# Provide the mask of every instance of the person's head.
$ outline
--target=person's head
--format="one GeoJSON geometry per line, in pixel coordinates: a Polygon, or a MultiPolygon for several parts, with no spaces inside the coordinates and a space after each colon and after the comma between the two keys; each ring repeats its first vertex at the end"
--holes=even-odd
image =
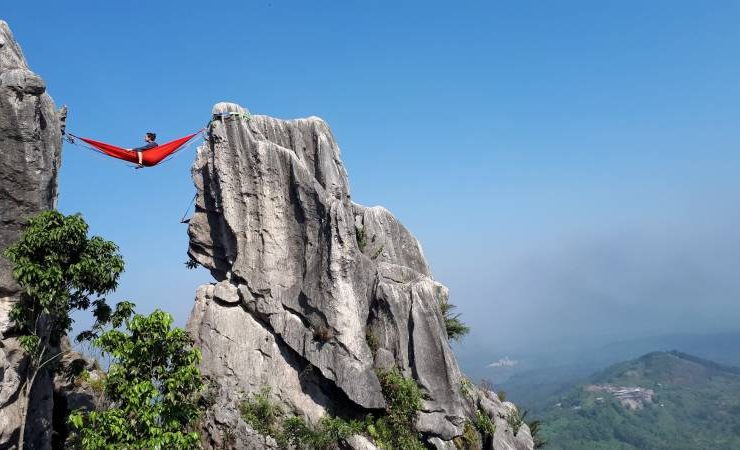
{"type": "Polygon", "coordinates": [[[147,132],[145,136],[145,141],[148,142],[154,142],[156,139],[156,133],[151,132],[147,132]]]}

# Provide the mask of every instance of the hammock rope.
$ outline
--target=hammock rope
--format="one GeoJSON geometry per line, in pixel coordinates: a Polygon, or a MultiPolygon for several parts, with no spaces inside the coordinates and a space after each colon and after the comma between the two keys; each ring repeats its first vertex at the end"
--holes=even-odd
{"type": "Polygon", "coordinates": [[[191,146],[196,141],[196,137],[202,134],[205,129],[204,127],[196,132],[178,139],[157,146],[143,151],[135,151],[119,147],[99,141],[94,140],[77,136],[71,133],[66,133],[66,138],[68,142],[93,150],[98,153],[130,163],[134,163],[136,168],[140,168],[143,166],[150,167],[167,161],[180,151],[191,146]]]}
{"type": "Polygon", "coordinates": [[[182,217],[180,223],[185,224],[189,224],[190,220],[187,216],[197,197],[197,192],[196,192],[189,204],[182,217]]]}
{"type": "Polygon", "coordinates": [[[241,119],[250,122],[253,116],[248,112],[225,112],[214,114],[206,126],[192,134],[143,151],[135,151],[94,140],[77,136],[71,133],[65,133],[65,138],[69,143],[90,149],[100,154],[127,162],[130,167],[139,168],[152,166],[165,163],[170,160],[179,152],[190,147],[195,141],[196,136],[201,135],[206,139],[205,131],[209,129],[213,121],[231,119],[241,119]]]}

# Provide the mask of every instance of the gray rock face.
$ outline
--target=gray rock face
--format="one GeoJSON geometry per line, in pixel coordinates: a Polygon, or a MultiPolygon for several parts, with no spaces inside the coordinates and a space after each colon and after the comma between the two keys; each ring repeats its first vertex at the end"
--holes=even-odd
{"type": "MultiPolygon", "coordinates": [[[[472,419],[479,408],[493,416],[499,426],[491,448],[532,449],[532,440],[525,425],[515,438],[499,414],[506,414],[506,405],[476,389],[462,395],[463,377],[448,342],[439,303],[447,297],[447,289],[433,279],[418,242],[385,208],[360,206],[351,202],[348,181],[338,147],[327,124],[317,117],[286,121],[263,116],[249,116],[238,104],[216,104],[208,141],[198,149],[192,175],[198,191],[196,209],[189,226],[191,258],[210,270],[218,283],[199,287],[188,328],[203,352],[202,372],[211,379],[210,406],[203,423],[206,448],[269,448],[271,443],[258,436],[239,417],[239,404],[244,396],[268,385],[287,410],[313,421],[327,413],[357,418],[386,406],[375,370],[398,367],[405,376],[414,378],[427,396],[416,425],[430,446],[441,449],[455,448],[452,439],[461,435],[466,421],[472,419]]],[[[351,448],[374,449],[374,445],[359,435],[350,442],[351,448]]]]}
{"type": "MultiPolygon", "coordinates": [[[[25,220],[40,211],[55,207],[57,192],[57,172],[60,164],[61,148],[61,118],[46,90],[43,80],[29,69],[21,51],[6,23],[0,19],[0,253],[19,236],[25,220]]],[[[0,256],[0,448],[13,448],[18,437],[21,418],[17,402],[25,362],[8,319],[8,313],[17,299],[19,288],[13,279],[9,262],[0,256]]],[[[30,404],[27,440],[29,448],[40,449],[49,448],[51,443],[52,381],[48,376],[37,379],[30,404]]]]}
{"type": "Polygon", "coordinates": [[[100,382],[104,374],[97,361],[86,356],[72,349],[69,339],[64,337],[59,348],[63,355],[59,360],[59,365],[53,379],[53,432],[51,444],[53,449],[67,448],[66,443],[71,431],[67,421],[71,412],[80,409],[87,411],[98,410],[105,404],[105,400],[100,382]],[[78,373],[87,375],[87,378],[77,374],[78,373]]]}

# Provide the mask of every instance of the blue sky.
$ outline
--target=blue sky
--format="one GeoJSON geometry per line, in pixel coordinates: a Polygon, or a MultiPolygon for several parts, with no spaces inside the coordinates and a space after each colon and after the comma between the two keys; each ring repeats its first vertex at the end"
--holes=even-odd
{"type": "MultiPolygon", "coordinates": [[[[163,142],[203,127],[215,101],[234,101],[256,113],[288,118],[318,115],[329,122],[341,146],[355,202],[389,207],[421,241],[436,277],[451,288],[451,297],[475,331],[458,349],[466,356],[482,348],[499,356],[559,339],[609,339],[614,336],[731,330],[740,319],[738,271],[740,267],[739,155],[740,85],[740,3],[729,1],[593,1],[373,2],[341,1],[282,2],[276,1],[213,2],[52,2],[4,5],[2,14],[22,46],[32,68],[44,78],[56,103],[70,105],[68,127],[72,132],[129,147],[139,144],[143,131],[156,130],[163,142]]],[[[94,232],[119,243],[128,265],[116,298],[130,298],[143,309],[166,308],[184,324],[197,284],[211,280],[206,272],[185,270],[187,229],[178,222],[194,192],[189,171],[193,150],[156,169],[135,171],[117,162],[65,144],[60,181],[60,210],[84,213],[94,232]]]]}

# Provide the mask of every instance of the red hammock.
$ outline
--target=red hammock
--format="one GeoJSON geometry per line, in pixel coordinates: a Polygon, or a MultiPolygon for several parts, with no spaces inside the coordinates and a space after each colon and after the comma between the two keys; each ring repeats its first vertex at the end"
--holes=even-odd
{"type": "Polygon", "coordinates": [[[197,132],[189,135],[144,151],[138,152],[118,147],[102,142],[76,136],[68,133],[69,136],[82,141],[86,143],[95,150],[115,158],[138,164],[139,162],[139,157],[138,153],[141,153],[141,164],[148,167],[156,165],[172,154],[180,149],[203,130],[197,132]]]}

